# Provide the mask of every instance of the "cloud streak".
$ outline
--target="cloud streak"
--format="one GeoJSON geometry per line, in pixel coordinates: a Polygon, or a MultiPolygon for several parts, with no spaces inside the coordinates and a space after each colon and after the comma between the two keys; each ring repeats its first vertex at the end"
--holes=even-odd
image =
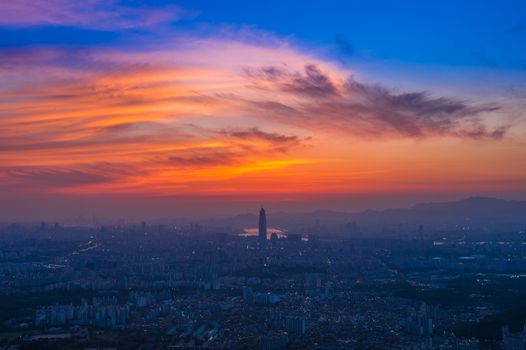
{"type": "Polygon", "coordinates": [[[104,30],[149,27],[163,23],[177,21],[183,14],[183,10],[179,7],[174,5],[158,8],[138,6],[132,7],[115,0],[91,0],[79,1],[57,0],[18,0],[0,2],[0,26],[28,27],[49,25],[54,26],[68,26],[104,30]]]}
{"type": "MultiPolygon", "coordinates": [[[[0,188],[53,193],[62,192],[81,194],[112,193],[170,194],[217,193],[240,193],[248,191],[341,191],[347,189],[349,173],[386,174],[379,165],[355,168],[345,155],[351,144],[340,144],[332,139],[344,139],[366,143],[370,141],[432,139],[503,140],[510,125],[501,120],[502,106],[492,103],[472,102],[422,91],[399,92],[351,78],[352,72],[331,61],[315,57],[283,41],[273,41],[271,45],[230,39],[184,37],[161,49],[148,47],[137,50],[44,48],[37,49],[5,50],[0,54],[4,59],[0,69],[0,188]]],[[[95,6],[93,1],[81,6],[95,6]]]]}
{"type": "Polygon", "coordinates": [[[446,97],[434,97],[426,91],[395,93],[379,85],[361,83],[351,77],[341,84],[334,82],[315,65],[306,64],[303,72],[288,72],[276,67],[264,67],[247,72],[247,76],[253,88],[275,91],[297,95],[291,103],[277,103],[273,101],[252,101],[253,105],[264,113],[270,110],[274,118],[299,124],[308,125],[317,128],[339,130],[355,136],[384,135],[395,137],[415,137],[450,136],[472,138],[502,138],[506,132],[507,126],[488,127],[480,115],[499,111],[501,107],[496,104],[478,103],[469,103],[456,98],[446,97]]]}

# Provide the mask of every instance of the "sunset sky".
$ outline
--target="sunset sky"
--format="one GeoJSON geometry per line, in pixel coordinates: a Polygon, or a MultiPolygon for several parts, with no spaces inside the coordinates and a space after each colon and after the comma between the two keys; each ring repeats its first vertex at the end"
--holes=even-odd
{"type": "Polygon", "coordinates": [[[256,212],[261,203],[274,210],[334,209],[350,211],[412,204],[421,201],[458,199],[472,195],[526,199],[526,2],[521,1],[219,1],[17,0],[0,2],[0,219],[93,215],[109,217],[148,218],[185,215],[221,215],[242,212],[256,212]]]}

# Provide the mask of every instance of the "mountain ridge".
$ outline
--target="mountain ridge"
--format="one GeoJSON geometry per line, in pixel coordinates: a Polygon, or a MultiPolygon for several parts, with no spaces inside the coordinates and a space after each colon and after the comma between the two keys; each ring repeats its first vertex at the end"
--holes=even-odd
{"type": "MultiPolygon", "coordinates": [[[[526,226],[526,200],[512,200],[489,197],[473,196],[455,201],[432,202],[418,203],[408,207],[396,208],[389,208],[381,210],[369,209],[358,213],[340,211],[322,210],[307,212],[269,212],[267,207],[267,215],[270,226],[285,227],[293,228],[297,230],[316,227],[341,230],[346,224],[355,226],[354,222],[361,227],[373,228],[409,226],[414,227],[420,224],[436,227],[445,227],[459,225],[466,225],[472,227],[492,227],[500,225],[510,225],[514,227],[526,226]]],[[[239,227],[257,227],[257,214],[245,213],[223,219],[218,222],[228,226],[239,227]]]]}

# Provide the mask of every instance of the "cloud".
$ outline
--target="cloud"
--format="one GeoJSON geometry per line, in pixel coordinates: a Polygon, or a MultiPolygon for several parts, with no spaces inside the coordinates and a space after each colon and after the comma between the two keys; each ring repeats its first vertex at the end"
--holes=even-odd
{"type": "Polygon", "coordinates": [[[149,27],[162,23],[176,21],[184,15],[184,11],[180,7],[173,5],[161,7],[130,6],[116,0],[87,0],[81,1],[59,0],[19,0],[15,1],[0,1],[0,26],[12,26],[21,27],[50,25],[51,26],[66,26],[104,30],[149,27]]]}
{"type": "Polygon", "coordinates": [[[298,143],[300,140],[298,136],[294,135],[287,135],[275,133],[266,132],[261,130],[257,128],[252,128],[245,130],[239,130],[223,131],[220,133],[231,136],[235,138],[246,140],[247,139],[259,139],[278,144],[285,144],[298,143]]]}
{"type": "Polygon", "coordinates": [[[105,183],[112,182],[123,177],[130,176],[144,175],[144,172],[134,168],[127,164],[117,164],[98,163],[89,165],[79,165],[73,169],[69,167],[39,166],[0,167],[0,174],[9,179],[12,185],[17,186],[29,187],[33,190],[35,188],[54,188],[73,187],[85,185],[95,185],[105,183]]]}
{"type": "MultiPolygon", "coordinates": [[[[350,78],[353,72],[329,60],[318,58],[281,40],[268,45],[235,39],[188,37],[182,35],[164,46],[146,46],[139,49],[99,48],[71,50],[67,48],[45,48],[1,50],[0,77],[0,165],[0,189],[16,184],[18,191],[38,189],[52,193],[59,190],[81,193],[193,193],[197,191],[239,192],[255,188],[262,181],[275,188],[285,183],[312,188],[345,188],[339,180],[321,175],[324,170],[313,166],[321,159],[337,159],[349,144],[334,146],[334,140],[382,140],[442,137],[484,140],[505,138],[511,125],[503,118],[504,110],[500,105],[478,101],[472,102],[424,91],[402,92],[350,78]],[[297,168],[311,167],[301,173],[297,168]]],[[[327,167],[327,172],[343,174],[348,163],[341,161],[342,169],[327,167]]]]}
{"type": "Polygon", "coordinates": [[[263,156],[271,156],[277,153],[283,153],[294,150],[301,145],[304,140],[296,135],[288,134],[282,134],[263,131],[256,127],[244,129],[221,130],[216,131],[197,128],[202,132],[207,132],[218,135],[216,141],[221,143],[214,147],[199,147],[187,149],[176,152],[169,156],[168,160],[170,165],[183,167],[196,166],[200,167],[209,166],[226,165],[236,163],[242,163],[248,158],[254,157],[259,158],[263,156]]]}
{"type": "Polygon", "coordinates": [[[219,151],[211,149],[213,150],[195,150],[188,152],[183,152],[177,155],[170,156],[168,159],[170,165],[176,166],[187,167],[203,167],[222,165],[228,165],[233,163],[239,156],[232,152],[228,150],[219,151]]]}
{"type": "Polygon", "coordinates": [[[393,93],[381,86],[364,84],[351,79],[345,84],[348,92],[348,100],[340,105],[351,119],[357,114],[361,120],[370,121],[373,126],[377,126],[381,129],[393,130],[403,136],[422,136],[445,135],[476,137],[490,137],[501,136],[502,129],[489,130],[479,118],[480,114],[499,110],[500,106],[493,104],[470,104],[459,99],[448,97],[433,97],[425,91],[404,93],[393,93]],[[473,130],[477,131],[473,135],[473,130]],[[494,131],[499,131],[495,135],[494,131]]]}
{"type": "Polygon", "coordinates": [[[351,78],[340,84],[332,80],[313,64],[307,64],[304,69],[304,74],[297,72],[288,72],[278,67],[267,66],[249,71],[247,77],[253,88],[289,93],[303,98],[293,100],[293,103],[283,103],[272,101],[249,101],[249,103],[258,108],[260,113],[269,114],[283,122],[346,133],[356,136],[426,137],[439,136],[450,136],[472,138],[502,138],[506,132],[507,126],[490,127],[486,125],[480,115],[498,111],[502,108],[495,104],[482,103],[476,104],[449,97],[434,97],[426,91],[396,93],[378,85],[362,83],[351,78]]]}
{"type": "Polygon", "coordinates": [[[245,71],[246,75],[257,88],[258,83],[265,82],[274,84],[279,90],[307,97],[321,97],[334,96],[338,95],[337,89],[328,76],[321,72],[317,66],[312,64],[308,64],[304,66],[304,72],[291,73],[277,67],[269,66],[254,70],[246,69],[245,71]]]}

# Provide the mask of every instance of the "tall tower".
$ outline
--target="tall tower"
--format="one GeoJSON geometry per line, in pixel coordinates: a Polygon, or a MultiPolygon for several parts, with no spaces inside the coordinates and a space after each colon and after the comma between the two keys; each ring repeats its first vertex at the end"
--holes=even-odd
{"type": "Polygon", "coordinates": [[[267,236],[267,231],[266,214],[264,208],[262,208],[260,209],[259,218],[259,231],[258,236],[261,241],[266,240],[267,236]]]}

